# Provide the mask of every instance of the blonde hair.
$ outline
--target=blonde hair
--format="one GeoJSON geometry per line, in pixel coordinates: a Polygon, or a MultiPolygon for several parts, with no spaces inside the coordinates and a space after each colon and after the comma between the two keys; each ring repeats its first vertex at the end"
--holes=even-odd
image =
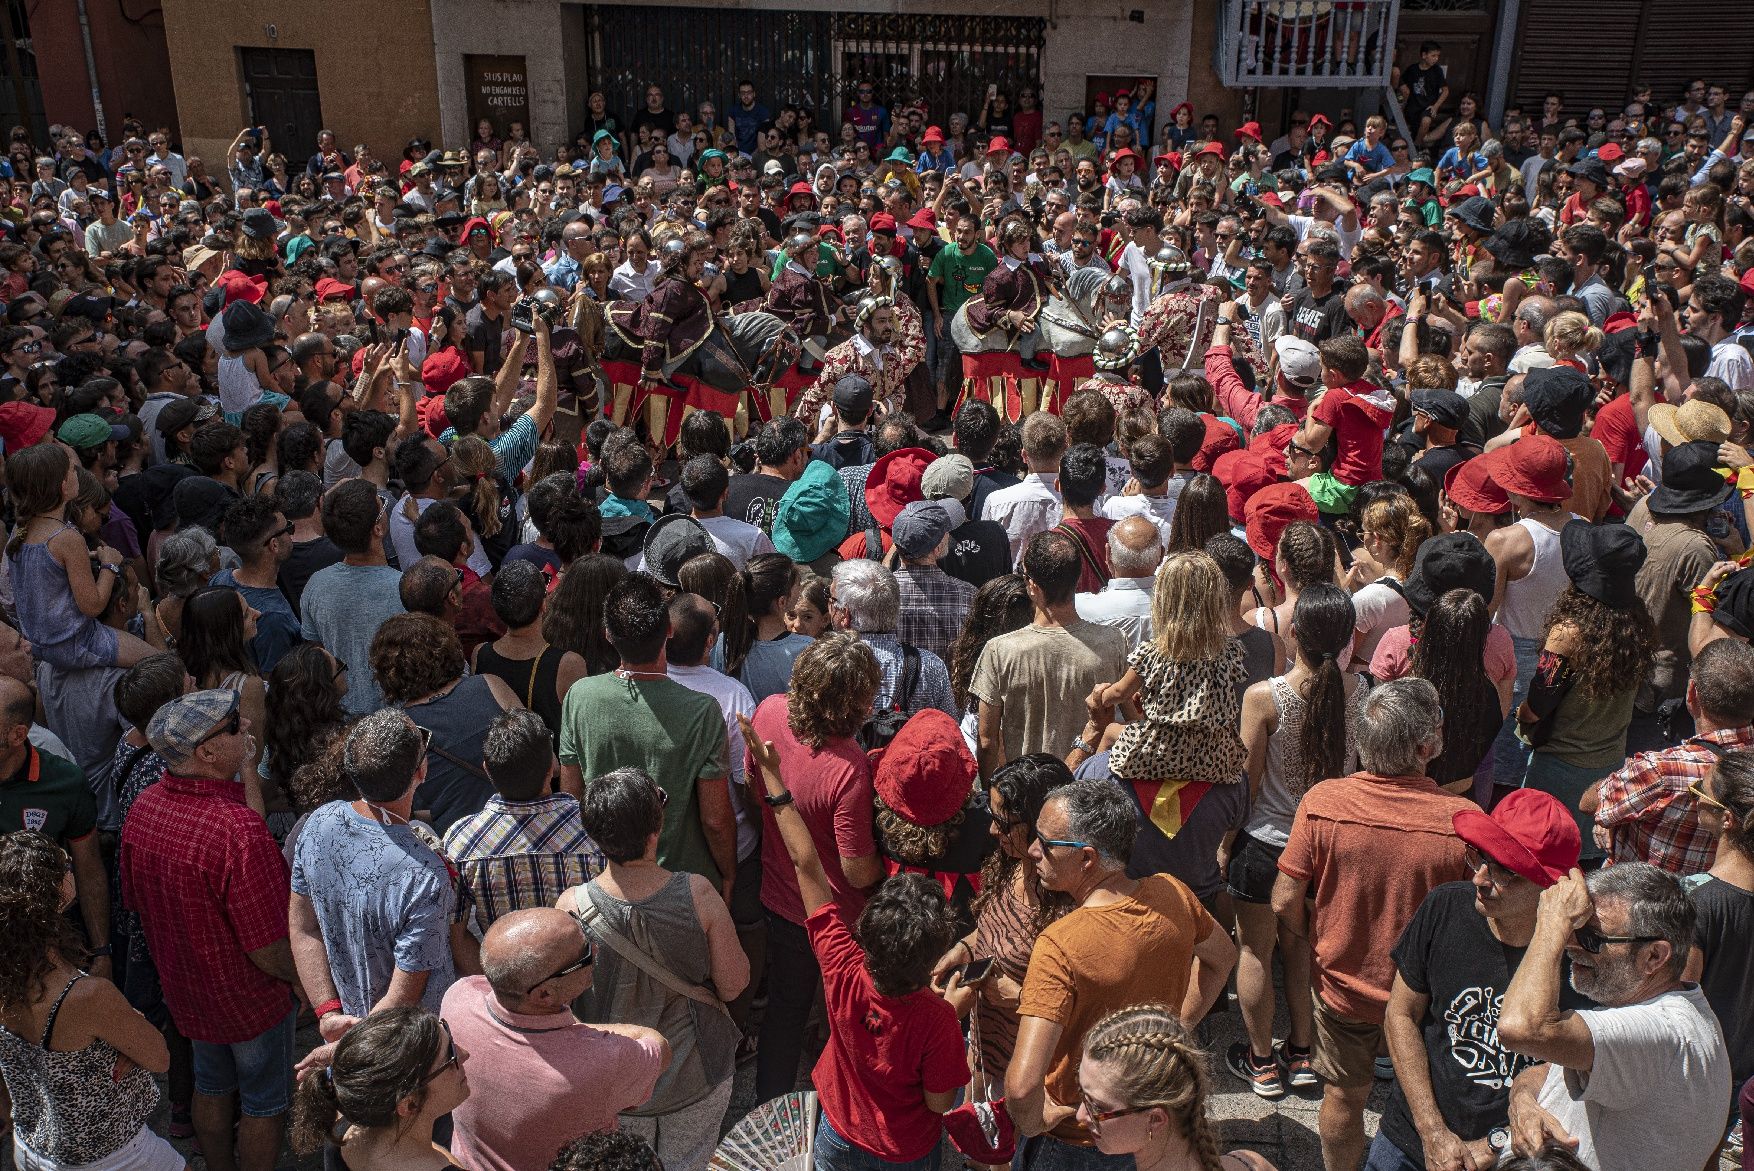
{"type": "Polygon", "coordinates": [[[500,492],[495,476],[497,461],[491,446],[477,435],[471,434],[456,440],[452,452],[460,470],[467,478],[462,487],[462,494],[468,501],[475,530],[482,539],[497,536],[501,526],[499,514],[500,492]]]}
{"type": "Polygon", "coordinates": [[[1418,357],[1406,367],[1407,390],[1454,390],[1458,383],[1458,376],[1454,367],[1446,357],[1436,354],[1425,354],[1418,357]]]}
{"type": "Polygon", "coordinates": [[[1592,324],[1585,314],[1575,311],[1567,311],[1558,314],[1549,321],[1543,330],[1543,344],[1549,355],[1556,361],[1576,359],[1579,354],[1590,352],[1598,348],[1603,340],[1603,333],[1592,324]]]}
{"type": "Polygon", "coordinates": [[[1152,602],[1155,649],[1168,660],[1183,662],[1217,658],[1225,650],[1230,631],[1225,612],[1230,595],[1222,572],[1215,561],[1202,551],[1176,553],[1165,560],[1156,577],[1152,602]]]}
{"type": "Polygon", "coordinates": [[[1410,571],[1419,546],[1432,535],[1430,525],[1408,496],[1397,494],[1373,501],[1362,514],[1362,532],[1384,539],[1390,546],[1391,567],[1404,573],[1410,571]]]}
{"type": "Polygon", "coordinates": [[[1222,1171],[1223,1165],[1215,1131],[1205,1115],[1210,1079],[1206,1056],[1185,1029],[1176,1011],[1161,1003],[1150,1003],[1117,1010],[1098,1021],[1085,1035],[1083,1059],[1113,1066],[1117,1090],[1124,1100],[1116,1106],[1137,1110],[1160,1107],[1182,1131],[1205,1171],[1222,1171]]]}

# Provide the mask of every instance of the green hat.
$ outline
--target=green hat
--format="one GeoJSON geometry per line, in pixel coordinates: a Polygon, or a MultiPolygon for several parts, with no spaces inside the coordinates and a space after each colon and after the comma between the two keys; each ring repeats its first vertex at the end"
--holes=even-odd
{"type": "Polygon", "coordinates": [[[846,489],[837,471],[827,461],[813,460],[807,464],[801,477],[790,486],[778,502],[773,520],[771,536],[775,549],[797,563],[809,564],[835,548],[847,535],[851,511],[846,489]]]}
{"type": "Polygon", "coordinates": [[[1406,178],[1406,183],[1423,183],[1434,188],[1436,187],[1436,177],[1432,169],[1425,167],[1421,167],[1410,172],[1406,178]]]}
{"type": "Polygon", "coordinates": [[[63,422],[56,433],[59,440],[76,449],[88,449],[97,447],[113,440],[122,440],[129,437],[131,431],[126,427],[112,424],[94,413],[82,413],[70,417],[63,422]]]}
{"type": "Polygon", "coordinates": [[[886,156],[884,162],[899,162],[910,165],[915,161],[912,155],[905,147],[897,147],[886,156]]]}
{"type": "Polygon", "coordinates": [[[727,157],[723,151],[716,148],[711,148],[701,153],[698,160],[703,163],[709,159],[717,158],[722,161],[726,161],[727,157]]]}

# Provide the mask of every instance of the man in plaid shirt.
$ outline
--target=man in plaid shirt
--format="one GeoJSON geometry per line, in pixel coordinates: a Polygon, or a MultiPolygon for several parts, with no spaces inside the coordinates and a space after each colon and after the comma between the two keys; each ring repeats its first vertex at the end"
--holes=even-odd
{"type": "Polygon", "coordinates": [[[243,762],[254,755],[254,741],[234,690],[208,690],[189,693],[162,707],[146,728],[150,745],[168,764],[164,777],[137,797],[124,826],[117,859],[123,898],[140,916],[172,1020],[193,1045],[195,1090],[191,1114],[197,1137],[211,1158],[234,1149],[234,1115],[241,1104],[241,1118],[235,1130],[236,1166],[243,1171],[270,1171],[275,1165],[291,1095],[295,1007],[290,985],[296,980],[288,929],[289,874],[287,864],[261,816],[245,804],[243,786],[235,779],[243,762]]]}
{"type": "Polygon", "coordinates": [[[1595,815],[1597,839],[1615,861],[1646,861],[1679,876],[1701,873],[1713,865],[1718,836],[1700,824],[1698,798],[1689,788],[1705,779],[1721,754],[1754,747],[1754,647],[1731,638],[1709,643],[1694,659],[1685,700],[1698,734],[1675,747],[1635,756],[1585,794],[1579,807],[1595,815]]]}
{"type": "Polygon", "coordinates": [[[579,803],[572,795],[552,791],[559,766],[553,750],[553,736],[539,715],[523,708],[505,712],[493,723],[483,744],[483,764],[497,792],[479,812],[456,821],[445,834],[445,854],[460,871],[460,898],[482,932],[510,911],[553,906],[562,893],[595,877],[605,866],[604,856],[582,825],[579,803]]]}

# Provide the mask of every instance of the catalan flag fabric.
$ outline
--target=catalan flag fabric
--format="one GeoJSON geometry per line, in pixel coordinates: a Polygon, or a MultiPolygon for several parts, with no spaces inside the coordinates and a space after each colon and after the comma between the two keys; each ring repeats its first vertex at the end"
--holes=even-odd
{"type": "Polygon", "coordinates": [[[1172,839],[1178,834],[1200,800],[1212,786],[1212,782],[1168,780],[1164,781],[1130,781],[1136,798],[1150,823],[1162,832],[1166,838],[1172,839]]]}

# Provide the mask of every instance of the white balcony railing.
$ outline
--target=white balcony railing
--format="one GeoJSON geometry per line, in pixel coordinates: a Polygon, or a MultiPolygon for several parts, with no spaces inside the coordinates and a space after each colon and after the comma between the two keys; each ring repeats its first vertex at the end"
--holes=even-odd
{"type": "Polygon", "coordinates": [[[1400,0],[1223,0],[1221,33],[1218,39],[1218,70],[1225,86],[1379,88],[1387,85],[1394,58],[1396,26],[1400,0]]]}

